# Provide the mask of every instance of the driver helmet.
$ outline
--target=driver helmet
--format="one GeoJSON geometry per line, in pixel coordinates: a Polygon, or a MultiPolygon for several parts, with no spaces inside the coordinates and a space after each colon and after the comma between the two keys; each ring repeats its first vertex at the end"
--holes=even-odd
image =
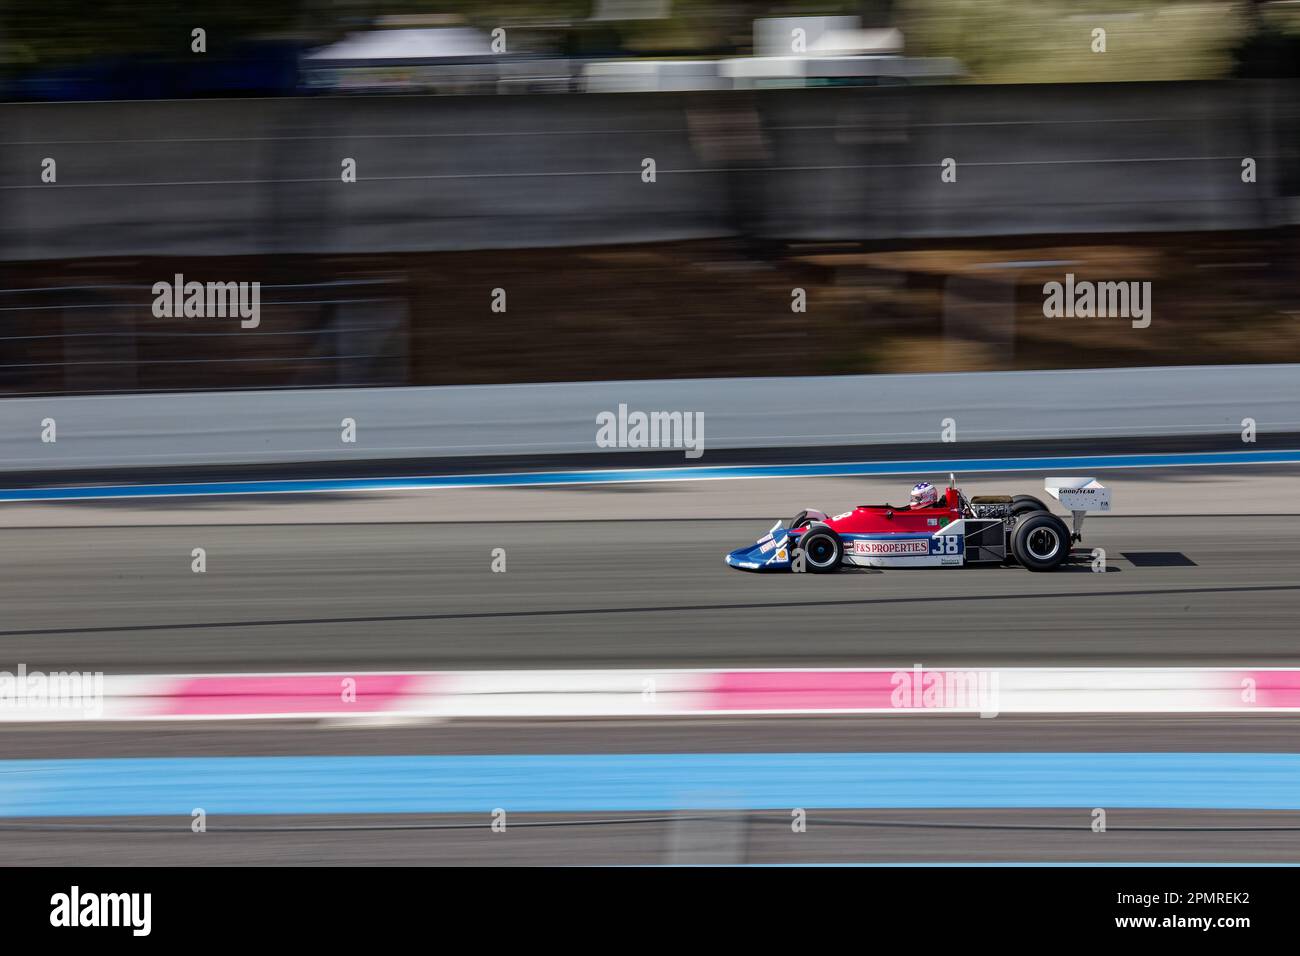
{"type": "Polygon", "coordinates": [[[915,509],[930,507],[934,506],[938,500],[938,491],[930,482],[920,482],[913,487],[910,494],[910,508],[915,509]]]}

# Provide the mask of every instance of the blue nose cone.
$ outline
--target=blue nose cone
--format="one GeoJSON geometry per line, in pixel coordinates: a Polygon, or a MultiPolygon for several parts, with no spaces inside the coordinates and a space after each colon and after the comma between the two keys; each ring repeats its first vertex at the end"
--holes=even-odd
{"type": "Polygon", "coordinates": [[[729,566],[746,570],[788,570],[791,564],[790,557],[791,543],[782,532],[774,538],[770,535],[756,543],[739,548],[728,553],[725,559],[729,566]]]}

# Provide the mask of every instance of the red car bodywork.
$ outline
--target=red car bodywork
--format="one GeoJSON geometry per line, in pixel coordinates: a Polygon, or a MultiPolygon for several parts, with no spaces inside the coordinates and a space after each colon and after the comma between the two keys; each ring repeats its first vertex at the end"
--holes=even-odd
{"type": "Polygon", "coordinates": [[[895,507],[888,505],[862,505],[847,514],[827,518],[824,524],[841,534],[933,533],[936,527],[935,518],[939,519],[940,527],[962,518],[958,490],[949,487],[934,506],[912,510],[908,506],[895,507]]]}

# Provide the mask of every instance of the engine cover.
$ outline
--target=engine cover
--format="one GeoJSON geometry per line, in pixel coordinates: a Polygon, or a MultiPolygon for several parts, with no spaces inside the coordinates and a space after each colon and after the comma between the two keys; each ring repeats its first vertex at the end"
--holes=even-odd
{"type": "Polygon", "coordinates": [[[970,499],[971,509],[976,517],[983,518],[999,518],[1004,519],[1012,516],[1012,500],[1010,496],[978,496],[970,499]]]}

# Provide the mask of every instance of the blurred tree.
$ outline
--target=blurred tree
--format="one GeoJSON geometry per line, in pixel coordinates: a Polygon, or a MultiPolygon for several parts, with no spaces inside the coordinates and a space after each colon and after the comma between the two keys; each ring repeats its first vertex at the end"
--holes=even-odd
{"type": "Polygon", "coordinates": [[[1236,61],[1234,75],[1246,78],[1300,77],[1300,5],[1292,3],[1278,3],[1265,0],[1253,0],[1247,7],[1250,30],[1235,51],[1236,61]]]}
{"type": "Polygon", "coordinates": [[[897,8],[909,55],[956,56],[975,81],[1024,83],[1041,82],[1107,82],[1217,78],[1231,74],[1234,48],[1250,28],[1244,4],[1222,0],[1182,3],[1153,0],[1091,0],[1084,9],[1066,0],[900,0],[897,8]],[[1094,53],[1091,48],[1091,33],[1099,27],[1107,32],[1106,53],[1094,53]]]}
{"type": "Polygon", "coordinates": [[[210,53],[220,50],[219,43],[290,32],[300,22],[299,3],[268,4],[257,0],[228,0],[204,10],[171,0],[107,0],[93,5],[82,0],[4,0],[0,5],[0,29],[6,61],[21,64],[68,64],[99,57],[148,55],[169,60],[191,56],[191,30],[199,26],[207,31],[210,53]]]}

